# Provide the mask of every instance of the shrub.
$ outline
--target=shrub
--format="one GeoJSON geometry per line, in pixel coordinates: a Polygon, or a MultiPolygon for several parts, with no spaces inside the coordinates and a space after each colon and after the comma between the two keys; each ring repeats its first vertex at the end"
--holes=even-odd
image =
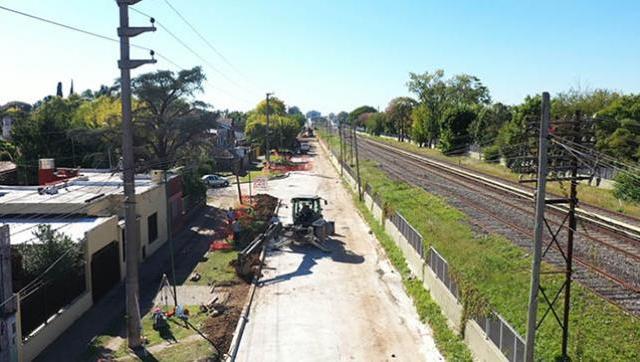
{"type": "Polygon", "coordinates": [[[500,153],[500,147],[497,145],[492,145],[487,147],[482,150],[483,154],[483,158],[486,162],[493,163],[498,163],[500,159],[501,154],[500,153]]]}
{"type": "Polygon", "coordinates": [[[640,202],[640,174],[637,173],[621,172],[616,175],[615,179],[614,194],[617,198],[628,201],[636,202],[640,202]]]}

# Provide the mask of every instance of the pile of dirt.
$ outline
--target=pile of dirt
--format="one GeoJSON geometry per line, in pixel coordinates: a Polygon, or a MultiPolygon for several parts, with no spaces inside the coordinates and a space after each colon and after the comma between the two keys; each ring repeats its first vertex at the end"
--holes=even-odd
{"type": "Polygon", "coordinates": [[[224,353],[229,350],[236,326],[240,318],[249,289],[249,285],[239,283],[228,289],[230,293],[225,305],[224,313],[208,318],[204,323],[203,332],[215,345],[218,350],[224,353]]]}
{"type": "Polygon", "coordinates": [[[274,197],[267,194],[258,194],[253,197],[253,208],[254,212],[253,216],[255,220],[263,221],[268,222],[273,215],[278,203],[278,199],[274,197]]]}

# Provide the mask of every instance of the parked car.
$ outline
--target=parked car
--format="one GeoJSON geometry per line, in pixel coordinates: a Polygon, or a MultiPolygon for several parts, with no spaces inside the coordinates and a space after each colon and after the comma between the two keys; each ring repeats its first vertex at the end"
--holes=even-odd
{"type": "Polygon", "coordinates": [[[301,143],[300,146],[300,152],[303,154],[305,154],[309,152],[311,147],[309,143],[301,143]]]}
{"type": "Polygon", "coordinates": [[[209,187],[225,187],[229,186],[229,181],[225,178],[221,176],[217,175],[205,175],[200,179],[209,187]]]}

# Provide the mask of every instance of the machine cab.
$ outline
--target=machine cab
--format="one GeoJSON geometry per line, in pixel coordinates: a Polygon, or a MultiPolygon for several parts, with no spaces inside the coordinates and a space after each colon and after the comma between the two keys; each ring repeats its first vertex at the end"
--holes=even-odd
{"type": "Polygon", "coordinates": [[[322,203],[324,200],[325,206],[327,201],[318,196],[299,196],[291,199],[292,209],[292,214],[294,225],[310,226],[315,221],[323,217],[322,214],[322,203]]]}

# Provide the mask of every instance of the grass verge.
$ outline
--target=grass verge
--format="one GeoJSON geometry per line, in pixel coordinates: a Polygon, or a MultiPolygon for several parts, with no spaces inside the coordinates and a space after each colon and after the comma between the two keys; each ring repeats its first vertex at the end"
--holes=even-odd
{"type": "Polygon", "coordinates": [[[200,280],[196,281],[189,280],[184,283],[187,285],[207,285],[213,282],[217,283],[231,281],[236,279],[235,269],[230,265],[231,261],[236,259],[238,252],[234,250],[222,250],[218,251],[208,252],[203,259],[196,266],[193,271],[201,274],[200,280]]]}
{"type": "MultiPolygon", "coordinates": [[[[373,162],[361,162],[361,177],[364,183],[370,185],[385,203],[385,208],[398,211],[424,236],[425,248],[433,246],[446,258],[463,294],[463,302],[469,309],[466,314],[470,316],[483,310],[494,309],[504,317],[521,335],[525,335],[530,276],[531,258],[524,250],[512,244],[509,240],[497,235],[478,235],[473,232],[465,214],[447,204],[446,200],[406,183],[393,180],[373,162]]],[[[572,297],[570,354],[573,360],[600,361],[640,361],[640,320],[612,305],[579,284],[574,282],[572,297]]],[[[539,360],[553,361],[560,352],[561,333],[552,315],[546,318],[537,334],[536,351],[539,360]]],[[[542,280],[550,292],[559,286],[560,278],[545,274],[542,280]]],[[[329,144],[336,145],[338,140],[329,138],[329,144]]],[[[544,303],[541,299],[540,315],[544,312],[544,303]]],[[[552,269],[550,265],[545,265],[545,269],[552,269]]]]}

